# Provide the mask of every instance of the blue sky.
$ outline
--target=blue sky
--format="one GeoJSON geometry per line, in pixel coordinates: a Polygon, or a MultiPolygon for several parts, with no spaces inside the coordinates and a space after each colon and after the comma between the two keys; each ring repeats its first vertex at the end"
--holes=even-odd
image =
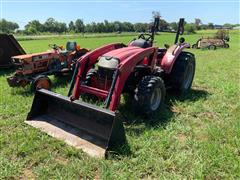
{"type": "Polygon", "coordinates": [[[179,17],[184,17],[189,22],[193,22],[195,18],[200,18],[203,23],[207,23],[212,22],[216,24],[233,23],[239,23],[239,8],[240,0],[206,0],[202,1],[198,0],[197,1],[183,0],[139,0],[123,0],[125,1],[117,0],[118,1],[110,0],[89,0],[91,1],[83,0],[35,0],[0,0],[1,7],[0,14],[5,19],[17,22],[22,28],[29,20],[37,19],[43,22],[49,17],[53,17],[57,20],[62,21],[67,23],[72,20],[76,20],[78,18],[83,19],[85,23],[98,22],[105,20],[113,21],[117,20],[121,21],[138,22],[149,22],[151,18],[151,11],[160,11],[162,18],[163,18],[170,22],[174,21],[178,21],[179,17]]]}

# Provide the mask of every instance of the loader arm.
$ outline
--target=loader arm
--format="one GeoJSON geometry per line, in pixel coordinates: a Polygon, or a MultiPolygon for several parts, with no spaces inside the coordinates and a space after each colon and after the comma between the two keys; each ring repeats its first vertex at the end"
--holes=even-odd
{"type": "Polygon", "coordinates": [[[77,76],[72,78],[76,79],[72,82],[76,84],[73,87],[73,92],[71,96],[70,97],[72,101],[79,99],[80,93],[80,86],[82,77],[86,74],[91,67],[97,62],[99,56],[100,56],[106,53],[115,49],[121,48],[126,46],[122,43],[113,43],[99,48],[95,50],[88,53],[79,59],[78,62],[79,65],[76,67],[78,67],[76,75],[77,76]]]}

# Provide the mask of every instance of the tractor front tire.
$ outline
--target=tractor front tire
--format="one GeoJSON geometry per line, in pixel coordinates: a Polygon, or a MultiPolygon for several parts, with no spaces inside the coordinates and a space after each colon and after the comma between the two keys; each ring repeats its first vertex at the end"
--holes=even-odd
{"type": "MultiPolygon", "coordinates": [[[[92,85],[96,84],[98,72],[97,70],[92,68],[93,69],[91,69],[87,72],[86,77],[84,83],[84,85],[89,86],[94,86],[92,85]]],[[[85,94],[85,93],[81,95],[82,100],[86,102],[90,102],[90,101],[94,102],[98,100],[99,99],[95,96],[90,94],[85,94]]]]}
{"type": "Polygon", "coordinates": [[[38,89],[43,89],[50,90],[51,82],[48,76],[44,75],[40,75],[36,77],[32,83],[32,87],[33,91],[40,90],[38,89]]]}
{"type": "Polygon", "coordinates": [[[195,73],[195,58],[193,54],[185,52],[182,52],[177,59],[174,64],[171,72],[168,77],[167,81],[169,81],[171,87],[176,90],[180,91],[180,93],[184,93],[188,91],[191,88],[195,73]]]}
{"type": "Polygon", "coordinates": [[[95,81],[97,79],[93,79],[97,77],[98,71],[95,69],[91,69],[87,72],[85,82],[85,85],[90,86],[94,83],[91,81],[95,81]]]}
{"type": "Polygon", "coordinates": [[[148,115],[153,113],[157,111],[163,104],[165,99],[166,91],[165,86],[163,80],[159,77],[151,75],[152,76],[144,76],[140,81],[135,91],[134,99],[133,104],[134,109],[137,114],[141,114],[148,115]]]}

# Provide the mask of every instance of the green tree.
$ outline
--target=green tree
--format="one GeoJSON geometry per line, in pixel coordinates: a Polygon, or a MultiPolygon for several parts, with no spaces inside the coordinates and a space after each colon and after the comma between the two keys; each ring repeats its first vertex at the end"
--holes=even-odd
{"type": "Polygon", "coordinates": [[[74,22],[72,21],[71,20],[68,26],[69,31],[73,32],[73,30],[74,32],[76,28],[74,22]]]}
{"type": "Polygon", "coordinates": [[[18,29],[19,27],[20,26],[16,23],[10,21],[4,20],[6,19],[1,19],[0,22],[0,32],[7,33],[12,33],[18,29]]]}
{"type": "Polygon", "coordinates": [[[135,23],[134,26],[134,30],[137,32],[144,32],[148,31],[149,25],[150,24],[144,23],[135,23]]]}
{"type": "Polygon", "coordinates": [[[104,20],[105,33],[106,32],[112,32],[110,28],[110,25],[108,21],[106,20],[104,20]]]}
{"type": "Polygon", "coordinates": [[[59,22],[57,21],[53,18],[48,18],[44,24],[43,23],[44,29],[45,32],[58,33],[62,33],[67,31],[67,27],[66,23],[59,22]]]}
{"type": "Polygon", "coordinates": [[[167,30],[169,25],[165,20],[161,19],[160,18],[159,24],[160,30],[159,28],[160,32],[162,30],[167,30]]]}
{"type": "Polygon", "coordinates": [[[169,24],[170,29],[176,31],[177,31],[178,24],[175,22],[173,22],[169,24]]]}
{"type": "Polygon", "coordinates": [[[123,22],[122,25],[122,30],[126,32],[133,32],[134,30],[134,28],[133,24],[132,24],[128,22],[123,22]]]}
{"type": "Polygon", "coordinates": [[[208,25],[204,24],[202,24],[200,28],[200,29],[204,30],[208,29],[208,25]]]}
{"type": "Polygon", "coordinates": [[[85,32],[92,32],[92,28],[91,24],[86,24],[85,28],[85,32]]]}
{"type": "Polygon", "coordinates": [[[65,32],[63,33],[67,32],[67,27],[66,23],[58,22],[56,24],[56,32],[61,33],[62,33],[65,32]]]}
{"type": "Polygon", "coordinates": [[[36,34],[40,32],[44,32],[44,27],[38,20],[34,20],[29,22],[28,23],[25,27],[25,30],[27,34],[36,34]]]}
{"type": "Polygon", "coordinates": [[[78,19],[77,19],[75,23],[75,31],[78,32],[84,32],[84,28],[85,28],[83,21],[84,20],[78,19]]]}
{"type": "Polygon", "coordinates": [[[197,18],[195,18],[195,27],[198,31],[199,30],[201,29],[201,25],[202,23],[201,19],[197,18]]]}
{"type": "Polygon", "coordinates": [[[214,29],[214,24],[212,23],[208,23],[207,28],[210,29],[214,29]]]}
{"type": "Polygon", "coordinates": [[[44,24],[44,26],[45,32],[56,32],[56,22],[54,18],[48,18],[44,24]]]}
{"type": "Polygon", "coordinates": [[[225,27],[232,29],[233,27],[233,25],[229,23],[226,23],[222,26],[225,27]]]}
{"type": "Polygon", "coordinates": [[[185,26],[185,32],[188,34],[194,34],[196,29],[195,28],[195,24],[191,23],[187,23],[185,26]]]}
{"type": "Polygon", "coordinates": [[[115,21],[114,24],[114,32],[121,32],[122,30],[121,22],[117,21],[115,21]]]}

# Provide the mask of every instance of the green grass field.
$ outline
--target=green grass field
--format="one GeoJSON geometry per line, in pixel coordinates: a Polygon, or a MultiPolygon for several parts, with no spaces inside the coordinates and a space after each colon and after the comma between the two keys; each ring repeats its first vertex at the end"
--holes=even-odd
{"type": "MultiPolygon", "coordinates": [[[[188,49],[196,55],[196,74],[192,89],[187,96],[176,96],[168,93],[164,108],[152,118],[142,119],[133,115],[127,104],[122,103],[121,110],[128,117],[124,122],[128,142],[122,147],[112,150],[106,160],[91,158],[81,151],[67,145],[25,124],[24,121],[30,108],[34,94],[29,92],[29,88],[11,88],[7,85],[6,78],[13,72],[9,70],[0,72],[0,179],[35,179],[144,179],[150,178],[157,179],[240,179],[240,93],[239,88],[240,82],[240,35],[239,31],[230,34],[230,49],[218,49],[214,51],[188,49]]],[[[134,36],[87,38],[74,39],[84,47],[93,49],[101,45],[113,42],[129,42],[134,36]]],[[[30,53],[48,50],[48,44],[53,43],[64,45],[67,39],[51,38],[52,39],[20,41],[21,45],[30,53]]],[[[53,91],[66,95],[70,84],[60,82],[52,77],[54,84],[53,91]]],[[[162,47],[165,42],[171,44],[174,39],[174,35],[165,34],[156,36],[157,45],[162,47]]],[[[205,33],[185,36],[186,41],[192,44],[205,33]]],[[[207,37],[211,35],[212,32],[206,32],[207,37]]]]}

